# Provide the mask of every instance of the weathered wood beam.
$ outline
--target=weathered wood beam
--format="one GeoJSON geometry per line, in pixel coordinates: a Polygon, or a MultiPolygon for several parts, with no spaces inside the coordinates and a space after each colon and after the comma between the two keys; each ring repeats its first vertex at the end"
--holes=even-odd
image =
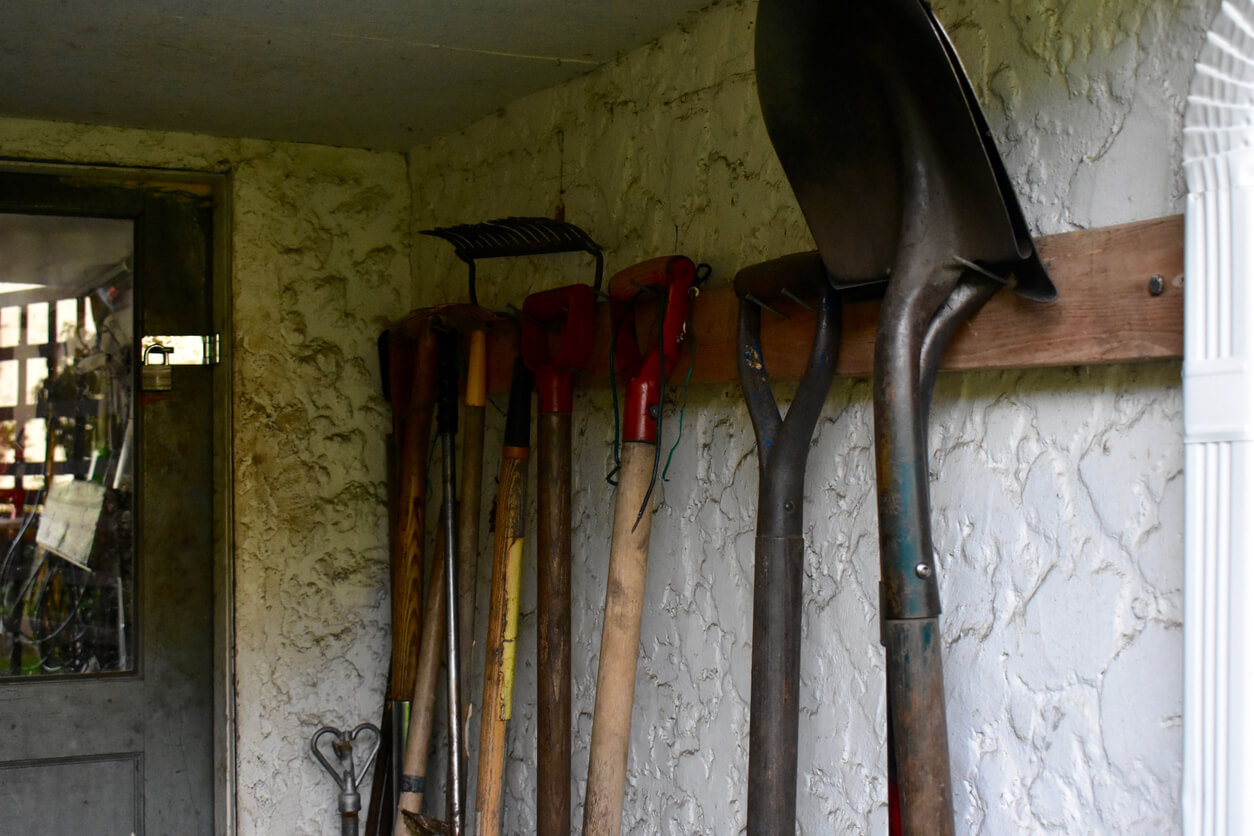
{"type": "MultiPolygon", "coordinates": [[[[1044,236],[1036,242],[1058,288],[1060,298],[1052,304],[1031,303],[1004,291],[957,333],[941,367],[953,370],[1107,364],[1178,358],[1183,355],[1183,217],[1178,215],[1115,226],[1044,236]],[[1156,295],[1149,288],[1154,275],[1162,278],[1162,292],[1156,295]]],[[[737,382],[736,327],[739,303],[729,286],[704,290],[695,304],[691,325],[696,348],[692,382],[721,384],[737,382]]],[[[810,352],[814,316],[794,304],[779,307],[788,320],[764,314],[762,329],[763,351],[773,379],[799,379],[810,352]]],[[[870,376],[878,303],[857,303],[846,307],[838,373],[845,376],[870,376]]],[[[513,326],[505,326],[491,334],[489,388],[494,393],[506,392],[517,339],[513,326]]],[[[588,386],[606,386],[610,335],[608,304],[599,305],[594,369],[580,384],[588,386]]],[[[641,329],[647,328],[649,309],[641,307],[641,329]]],[[[687,361],[682,359],[677,376],[686,373],[687,361]]]]}

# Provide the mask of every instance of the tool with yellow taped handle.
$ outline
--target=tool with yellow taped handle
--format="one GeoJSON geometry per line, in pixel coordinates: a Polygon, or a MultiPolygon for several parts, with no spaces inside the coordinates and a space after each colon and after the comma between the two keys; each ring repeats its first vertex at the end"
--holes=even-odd
{"type": "Polygon", "coordinates": [[[495,517],[495,533],[485,658],[484,687],[481,714],[476,805],[476,833],[480,836],[496,836],[500,829],[502,780],[505,758],[505,731],[512,712],[514,664],[521,579],[527,464],[529,455],[532,379],[531,373],[519,357],[514,365],[500,467],[495,517]]]}

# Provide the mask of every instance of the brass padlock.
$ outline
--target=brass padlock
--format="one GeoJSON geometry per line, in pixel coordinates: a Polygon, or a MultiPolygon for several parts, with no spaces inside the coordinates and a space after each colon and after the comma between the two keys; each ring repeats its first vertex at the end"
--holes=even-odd
{"type": "Polygon", "coordinates": [[[141,371],[141,387],[144,392],[167,392],[172,390],[172,368],[168,356],[174,352],[172,348],[160,345],[153,345],[146,348],[143,353],[143,363],[141,371]],[[161,360],[155,361],[150,358],[155,353],[161,360]]]}

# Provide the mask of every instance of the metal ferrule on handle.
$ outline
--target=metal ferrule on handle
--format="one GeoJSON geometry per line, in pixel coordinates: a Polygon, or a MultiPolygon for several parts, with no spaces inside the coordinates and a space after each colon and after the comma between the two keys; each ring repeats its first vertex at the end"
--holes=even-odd
{"type": "Polygon", "coordinates": [[[894,746],[890,756],[897,783],[897,799],[905,834],[953,834],[953,813],[939,627],[940,603],[930,529],[926,441],[926,420],[922,375],[922,351],[929,325],[957,282],[960,270],[934,269],[935,261],[907,262],[889,286],[881,310],[875,355],[874,416],[881,569],[882,638],[886,649],[887,710],[894,746]]]}
{"type": "Polygon", "coordinates": [[[882,640],[885,646],[888,711],[893,746],[890,752],[903,833],[953,833],[953,812],[943,683],[939,588],[931,538],[926,433],[932,389],[944,350],[953,333],[998,290],[996,283],[948,264],[941,245],[930,254],[923,250],[896,275],[883,304],[877,341],[874,397],[878,502],[881,549],[881,598],[882,640]]]}

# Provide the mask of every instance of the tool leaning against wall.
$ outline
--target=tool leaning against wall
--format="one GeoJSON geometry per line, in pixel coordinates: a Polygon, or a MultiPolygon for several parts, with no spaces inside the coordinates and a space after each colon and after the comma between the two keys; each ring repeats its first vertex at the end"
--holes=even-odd
{"type": "Polygon", "coordinates": [[[814,430],[835,374],[840,338],[841,305],[837,290],[830,283],[817,253],[783,257],[739,271],[733,285],[740,300],[738,365],[741,384],[756,437],[759,466],[757,528],[755,540],[747,818],[748,836],[767,836],[789,831],[794,827],[797,789],[797,758],[805,540],[802,532],[806,459],[814,430]],[[761,341],[761,311],[788,299],[814,312],[817,318],[810,358],[786,417],[782,419],[769,383],[761,341]]]}
{"type": "Polygon", "coordinates": [[[422,625],[425,520],[429,443],[434,415],[436,340],[432,325],[436,310],[431,308],[414,311],[383,334],[380,340],[380,357],[386,397],[391,401],[393,422],[391,461],[398,462],[390,471],[390,577],[392,622],[391,658],[382,723],[383,740],[376,761],[367,824],[367,836],[390,832],[399,787],[411,699],[416,681],[422,625]]]}
{"type": "Polygon", "coordinates": [[[674,370],[687,330],[687,320],[698,272],[692,261],[682,255],[649,260],[616,274],[609,286],[610,297],[625,303],[649,292],[658,294],[661,323],[653,349],[638,367],[627,387],[622,438],[622,457],[615,507],[591,740],[583,825],[584,836],[617,836],[620,832],[646,572],[653,507],[650,501],[658,465],[658,425],[666,377],[674,370]]]}
{"type": "Polygon", "coordinates": [[[340,791],[337,797],[337,805],[341,820],[341,836],[357,836],[361,803],[358,786],[362,777],[368,773],[379,751],[382,740],[380,729],[370,723],[362,723],[351,730],[341,730],[328,726],[320,728],[310,739],[311,753],[335,782],[340,791]],[[374,737],[373,745],[366,749],[361,750],[364,756],[359,758],[354,757],[354,750],[358,745],[357,739],[365,731],[374,737]],[[334,766],[321,749],[321,741],[329,738],[339,767],[334,766]]]}
{"type": "MultiPolygon", "coordinates": [[[[421,814],[425,791],[426,766],[434,715],[436,686],[442,645],[446,648],[445,671],[451,671],[450,661],[455,661],[460,672],[469,665],[469,640],[473,619],[473,577],[476,573],[479,533],[478,525],[483,441],[483,405],[485,401],[486,327],[500,317],[475,304],[453,304],[438,308],[435,326],[440,335],[437,385],[441,392],[440,415],[454,412],[444,400],[457,397],[457,333],[467,333],[468,355],[465,399],[467,406],[462,422],[462,485],[455,511],[457,610],[453,615],[459,624],[456,645],[446,642],[447,601],[445,560],[433,561],[425,608],[416,679],[394,827],[394,836],[408,835],[404,814],[421,814]],[[468,575],[471,579],[469,602],[464,594],[468,575]]],[[[445,495],[437,541],[437,553],[447,558],[447,513],[451,511],[451,493],[445,495]]],[[[465,728],[466,704],[463,699],[462,718],[455,728],[459,736],[465,728]]]]}
{"type": "Polygon", "coordinates": [[[571,829],[571,450],[574,374],[588,371],[593,358],[596,298],[602,280],[599,271],[593,286],[575,284],[529,295],[522,306],[522,358],[534,375],[538,394],[537,443],[537,618],[538,626],[536,803],[538,836],[565,836],[571,829]]]}
{"type": "MultiPolygon", "coordinates": [[[[528,454],[532,377],[519,357],[512,382],[499,481],[485,657],[485,680],[480,721],[480,740],[475,799],[475,831],[486,834],[496,833],[500,825],[501,783],[505,759],[505,728],[512,712],[514,664],[522,567],[526,466],[528,454]]],[[[508,217],[482,223],[430,229],[422,232],[448,241],[469,269],[469,296],[476,306],[475,271],[476,259],[577,252],[592,254],[596,267],[595,286],[599,288],[604,263],[600,248],[581,228],[560,220],[534,217],[508,217]]],[[[594,298],[594,289],[587,289],[587,298],[574,290],[566,300],[569,305],[594,298]]],[[[461,514],[468,526],[472,515],[477,538],[477,511],[470,512],[463,500],[461,514]]],[[[473,586],[462,580],[463,596],[473,601],[473,586]]],[[[579,315],[579,327],[590,327],[591,319],[579,315]]],[[[467,553],[463,563],[473,566],[477,563],[464,545],[467,553]]],[[[533,334],[530,341],[533,354],[541,339],[533,334]]],[[[520,320],[535,319],[532,314],[518,311],[520,320]]],[[[462,721],[470,716],[468,705],[462,721]]]]}
{"type": "Polygon", "coordinates": [[[940,600],[930,529],[925,421],[932,385],[944,348],[959,325],[1006,283],[1026,298],[1047,302],[1055,296],[961,64],[930,8],[919,0],[888,0],[875,4],[821,0],[761,0],[757,17],[755,56],[759,96],[768,133],[834,282],[890,276],[877,330],[874,381],[875,446],[881,559],[881,639],[886,648],[891,826],[907,834],[952,834],[954,825],[941,661],[940,600]]]}
{"type": "Polygon", "coordinates": [[[505,758],[505,730],[512,716],[514,668],[524,540],[527,461],[529,457],[532,376],[519,356],[514,364],[500,465],[495,515],[495,530],[485,652],[483,697],[481,702],[477,784],[475,800],[475,833],[479,836],[491,836],[499,832],[501,812],[501,787],[505,758]]]}

